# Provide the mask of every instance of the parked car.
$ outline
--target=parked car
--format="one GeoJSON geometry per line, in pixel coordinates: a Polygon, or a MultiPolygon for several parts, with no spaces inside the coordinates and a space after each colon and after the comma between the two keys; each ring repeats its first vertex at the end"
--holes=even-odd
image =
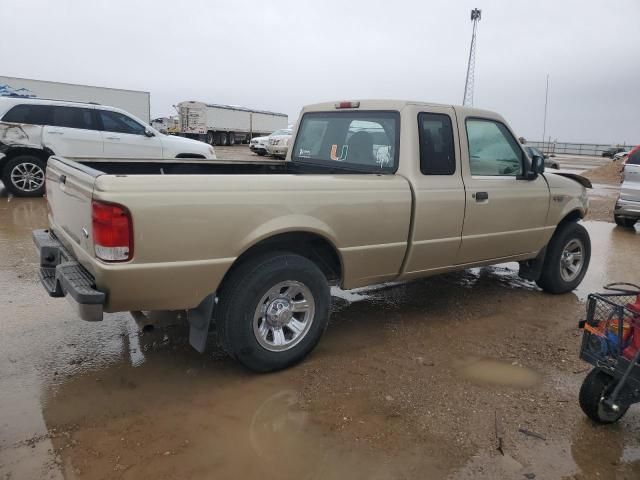
{"type": "Polygon", "coordinates": [[[640,218],[640,145],[631,151],[627,158],[622,171],[623,181],[620,188],[620,193],[614,208],[614,219],[617,225],[624,227],[633,227],[640,218]]]}
{"type": "Polygon", "coordinates": [[[545,173],[541,156],[528,157],[504,119],[498,114],[471,108],[389,100],[365,100],[305,106],[286,162],[210,163],[182,162],[172,169],[171,162],[150,160],[136,163],[90,161],[81,164],[60,156],[51,157],[47,171],[48,230],[35,230],[33,237],[40,254],[40,279],[52,297],[68,297],[84,320],[101,320],[104,312],[187,311],[191,346],[204,352],[211,321],[215,322],[217,336],[226,351],[249,368],[261,372],[282,369],[303,359],[315,347],[327,326],[330,308],[330,284],[347,289],[390,281],[407,280],[473,267],[515,261],[520,262],[520,276],[536,282],[544,291],[557,294],[571,291],[582,281],[590,262],[591,246],[588,232],[578,221],[587,214],[589,180],[569,172],[545,173]]]}
{"type": "Polygon", "coordinates": [[[546,155],[544,155],[536,148],[528,145],[524,145],[524,149],[531,159],[534,156],[538,156],[543,158],[545,167],[550,168],[556,169],[560,169],[560,164],[556,161],[550,158],[546,155]]]}
{"type": "Polygon", "coordinates": [[[615,161],[623,159],[627,157],[630,152],[629,150],[624,150],[614,154],[613,159],[615,161]]]}
{"type": "Polygon", "coordinates": [[[250,142],[250,150],[258,155],[263,156],[267,154],[267,148],[269,136],[262,136],[260,137],[254,137],[250,142]]]}
{"type": "Polygon", "coordinates": [[[621,147],[612,147],[602,152],[602,157],[606,157],[613,158],[615,154],[625,151],[625,148],[621,147]]]}
{"type": "Polygon", "coordinates": [[[281,129],[272,133],[268,138],[267,149],[267,153],[272,156],[281,158],[285,158],[287,153],[290,141],[292,137],[292,129],[281,129]]]}
{"type": "Polygon", "coordinates": [[[195,158],[212,159],[216,157],[213,147],[198,141],[163,134],[136,117],[120,109],[100,105],[37,99],[7,97],[0,99],[0,153],[5,154],[0,160],[0,176],[7,190],[17,196],[41,196],[45,189],[45,169],[48,158],[52,155],[63,155],[68,157],[147,158],[195,158]]]}

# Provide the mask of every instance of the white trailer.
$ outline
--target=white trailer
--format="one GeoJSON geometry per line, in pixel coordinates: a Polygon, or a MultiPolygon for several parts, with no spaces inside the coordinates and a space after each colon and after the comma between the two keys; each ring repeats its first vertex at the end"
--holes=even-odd
{"type": "Polygon", "coordinates": [[[236,143],[248,143],[252,137],[266,135],[276,130],[288,127],[288,118],[287,114],[252,109],[236,106],[221,105],[192,101],[184,101],[177,105],[180,121],[181,134],[185,136],[199,139],[213,145],[232,145],[236,143]]]}
{"type": "Polygon", "coordinates": [[[0,76],[0,96],[11,96],[80,102],[89,103],[95,103],[119,108],[131,113],[146,122],[150,121],[150,92],[90,86],[75,84],[45,81],[4,76],[0,76]]]}

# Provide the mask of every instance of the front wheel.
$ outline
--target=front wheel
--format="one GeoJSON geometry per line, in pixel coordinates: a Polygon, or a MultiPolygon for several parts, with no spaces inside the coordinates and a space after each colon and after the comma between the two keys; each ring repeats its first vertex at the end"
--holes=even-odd
{"type": "Polygon", "coordinates": [[[604,399],[612,392],[615,387],[615,379],[601,370],[594,368],[586,377],[581,387],[579,395],[579,404],[585,414],[592,420],[597,423],[604,424],[609,424],[614,423],[624,416],[630,405],[621,405],[616,412],[604,403],[604,399]]]}
{"type": "Polygon", "coordinates": [[[3,172],[2,181],[9,192],[18,197],[35,197],[42,196],[45,192],[45,178],[46,162],[39,158],[31,155],[19,155],[5,163],[3,172]]]}
{"type": "Polygon", "coordinates": [[[305,257],[288,253],[275,253],[248,260],[231,272],[221,289],[215,319],[220,341],[227,352],[250,369],[260,373],[283,369],[300,361],[313,350],[324,332],[328,323],[330,300],[329,287],[325,276],[317,266],[305,257]]]}
{"type": "Polygon", "coordinates": [[[536,282],[538,286],[547,292],[557,294],[569,292],[576,288],[581,282],[585,275],[589,265],[591,252],[590,238],[586,229],[581,224],[570,222],[559,226],[547,246],[547,250],[540,278],[536,282]]]}

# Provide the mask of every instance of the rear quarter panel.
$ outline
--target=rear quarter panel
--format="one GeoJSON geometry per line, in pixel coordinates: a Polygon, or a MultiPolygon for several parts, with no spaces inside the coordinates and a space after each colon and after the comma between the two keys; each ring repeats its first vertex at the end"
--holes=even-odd
{"type": "Polygon", "coordinates": [[[97,285],[110,289],[108,311],[136,309],[178,309],[195,307],[207,294],[214,292],[228,269],[239,255],[258,242],[276,234],[295,231],[314,232],[324,237],[337,248],[343,265],[343,286],[349,288],[388,280],[397,277],[405,254],[411,214],[411,194],[407,181],[399,175],[259,175],[101,176],[96,179],[94,198],[123,204],[131,212],[134,228],[134,259],[126,264],[101,266],[96,273],[97,285]]]}

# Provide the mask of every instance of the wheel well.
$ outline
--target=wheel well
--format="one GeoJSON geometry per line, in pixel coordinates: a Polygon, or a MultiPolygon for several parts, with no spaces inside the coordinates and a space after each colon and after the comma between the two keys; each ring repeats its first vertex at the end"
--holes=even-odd
{"type": "Polygon", "coordinates": [[[194,158],[203,159],[206,157],[205,156],[198,154],[181,153],[175,156],[177,157],[174,158],[194,158]]]}
{"type": "Polygon", "coordinates": [[[5,155],[0,161],[0,165],[4,165],[8,161],[13,158],[20,155],[32,155],[37,157],[41,159],[46,162],[50,156],[55,154],[52,151],[26,147],[15,147],[9,149],[5,154],[5,155]]]}
{"type": "Polygon", "coordinates": [[[342,266],[340,257],[334,245],[322,236],[308,232],[291,232],[273,236],[263,240],[254,245],[240,255],[226,274],[221,284],[227,279],[230,273],[240,265],[251,259],[269,252],[288,252],[298,254],[311,260],[324,274],[330,284],[340,284],[342,277],[342,266]]]}
{"type": "Polygon", "coordinates": [[[573,210],[564,217],[558,224],[558,226],[570,222],[574,222],[580,220],[584,217],[583,213],[580,210],[576,209],[577,210],[573,210]]]}

